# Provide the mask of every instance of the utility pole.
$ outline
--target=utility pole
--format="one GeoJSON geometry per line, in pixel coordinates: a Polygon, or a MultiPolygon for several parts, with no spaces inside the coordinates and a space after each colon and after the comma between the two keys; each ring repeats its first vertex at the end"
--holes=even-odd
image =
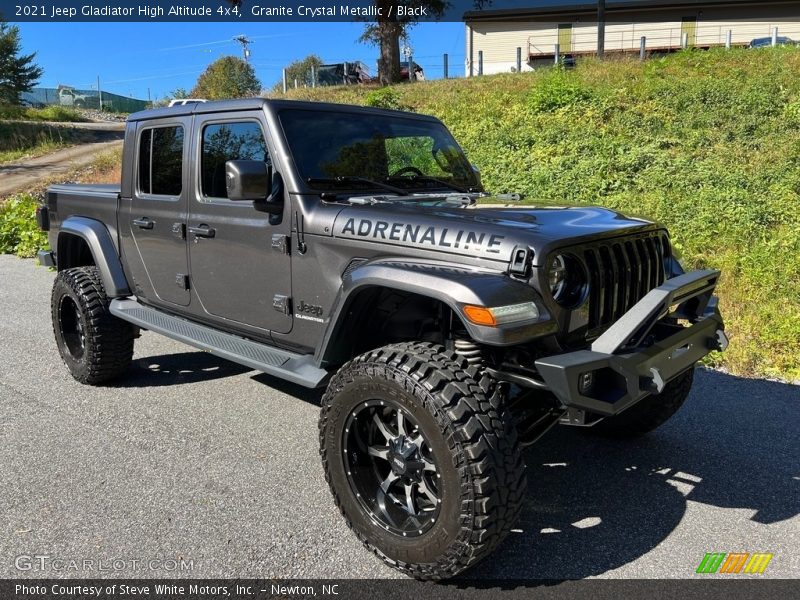
{"type": "Polygon", "coordinates": [[[602,60],[604,58],[605,46],[605,28],[606,24],[605,9],[605,0],[598,0],[597,7],[597,57],[602,60]]]}
{"type": "Polygon", "coordinates": [[[103,109],[103,104],[102,91],[100,87],[100,78],[98,74],[97,79],[97,86],[99,98],[99,110],[102,111],[103,109]]]}
{"type": "Polygon", "coordinates": [[[233,40],[241,44],[243,51],[243,58],[245,62],[249,62],[250,52],[248,46],[253,42],[247,38],[244,34],[238,36],[233,38],[233,40]]]}

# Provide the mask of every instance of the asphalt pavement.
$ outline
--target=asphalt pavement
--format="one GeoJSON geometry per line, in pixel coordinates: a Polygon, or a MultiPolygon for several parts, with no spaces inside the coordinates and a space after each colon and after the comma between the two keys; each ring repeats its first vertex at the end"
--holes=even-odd
{"type": "MultiPolygon", "coordinates": [[[[74,382],[61,362],[52,337],[49,304],[53,273],[29,261],[0,255],[0,577],[161,577],[356,578],[400,576],[362,548],[337,512],[324,480],[318,454],[317,422],[319,394],[213,357],[146,331],[138,342],[130,377],[112,386],[92,388],[74,382]]],[[[630,442],[598,440],[573,429],[555,428],[526,453],[529,489],[519,527],[496,553],[467,575],[479,578],[691,578],[706,552],[767,552],[775,555],[762,577],[800,577],[800,386],[746,379],[705,370],[698,373],[690,400],[668,424],[646,438],[630,442]]]]}

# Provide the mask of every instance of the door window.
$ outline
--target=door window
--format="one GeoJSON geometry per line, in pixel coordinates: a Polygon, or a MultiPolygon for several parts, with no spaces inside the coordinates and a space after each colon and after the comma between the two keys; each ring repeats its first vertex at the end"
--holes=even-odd
{"type": "Polygon", "coordinates": [[[204,127],[202,138],[201,173],[201,189],[203,198],[227,198],[225,163],[231,160],[248,160],[263,161],[271,165],[271,161],[261,127],[257,122],[244,122],[211,124],[204,127]]]}
{"type": "Polygon", "coordinates": [[[170,126],[146,129],[142,133],[139,147],[138,180],[140,193],[148,195],[157,195],[180,196],[182,189],[182,173],[184,134],[182,126],[170,126]]]}

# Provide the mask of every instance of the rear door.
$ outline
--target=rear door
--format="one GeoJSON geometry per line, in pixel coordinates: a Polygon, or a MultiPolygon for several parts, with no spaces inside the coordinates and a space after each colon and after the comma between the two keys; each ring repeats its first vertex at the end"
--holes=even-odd
{"type": "Polygon", "coordinates": [[[191,116],[142,122],[136,133],[136,149],[132,197],[129,203],[123,201],[120,227],[130,232],[126,252],[137,296],[155,303],[159,302],[184,306],[190,303],[185,229],[187,214],[187,178],[184,165],[188,157],[188,141],[191,129],[191,116]]]}
{"type": "Polygon", "coordinates": [[[227,198],[225,163],[230,160],[261,160],[272,163],[263,111],[242,111],[228,116],[196,114],[193,138],[193,156],[198,169],[192,179],[193,189],[189,205],[188,240],[192,286],[200,304],[191,310],[201,317],[257,335],[271,332],[288,333],[292,328],[292,317],[290,313],[291,279],[288,239],[290,228],[288,202],[284,208],[284,215],[272,216],[256,209],[253,202],[232,201],[227,198]]]}

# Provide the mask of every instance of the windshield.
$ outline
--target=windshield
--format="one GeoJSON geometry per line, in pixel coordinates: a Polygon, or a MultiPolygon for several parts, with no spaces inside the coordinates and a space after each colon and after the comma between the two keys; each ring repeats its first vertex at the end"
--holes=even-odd
{"type": "Polygon", "coordinates": [[[350,189],[379,188],[373,182],[390,183],[394,186],[410,190],[440,189],[455,186],[467,189],[479,187],[479,183],[470,163],[447,129],[440,123],[389,115],[288,109],[280,112],[280,119],[296,166],[302,178],[316,189],[346,188],[350,189]]]}

